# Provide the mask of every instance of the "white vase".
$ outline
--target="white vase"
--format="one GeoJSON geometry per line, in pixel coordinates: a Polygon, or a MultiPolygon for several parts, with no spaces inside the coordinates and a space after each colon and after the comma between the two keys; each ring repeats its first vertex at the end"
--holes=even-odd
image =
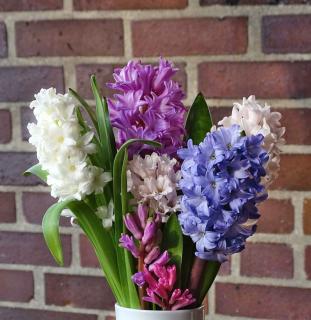
{"type": "Polygon", "coordinates": [[[116,316],[116,320],[204,320],[204,311],[203,306],[193,309],[186,310],[166,311],[141,310],[122,307],[116,304],[115,306],[116,316]]]}

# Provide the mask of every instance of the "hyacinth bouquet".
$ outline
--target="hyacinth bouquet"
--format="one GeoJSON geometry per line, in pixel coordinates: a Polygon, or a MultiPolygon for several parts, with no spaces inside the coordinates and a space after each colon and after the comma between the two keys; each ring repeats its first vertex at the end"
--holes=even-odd
{"type": "Polygon", "coordinates": [[[208,107],[202,94],[198,94],[191,107],[187,109],[183,104],[184,94],[180,86],[171,78],[177,71],[170,62],[160,58],[158,65],[145,65],[138,61],[130,61],[125,67],[114,70],[114,82],[106,85],[117,92],[114,96],[106,99],[100,93],[95,77],[91,76],[91,86],[97,108],[92,107],[72,89],[66,95],[58,94],[53,88],[41,90],[30,105],[38,122],[29,124],[30,141],[36,148],[39,162],[25,173],[37,175],[51,187],[51,195],[59,200],[49,208],[43,218],[43,231],[47,246],[58,264],[64,264],[59,231],[59,222],[61,214],[69,217],[73,225],[82,229],[92,244],[105,276],[119,306],[133,309],[168,310],[192,309],[200,307],[220,268],[230,255],[244,249],[247,238],[254,234],[259,216],[257,205],[267,198],[267,188],[276,176],[279,168],[280,145],[284,143],[283,136],[285,130],[280,123],[281,114],[271,111],[268,105],[260,106],[253,95],[239,103],[235,103],[230,115],[219,122],[217,127],[213,124],[208,107]]]}

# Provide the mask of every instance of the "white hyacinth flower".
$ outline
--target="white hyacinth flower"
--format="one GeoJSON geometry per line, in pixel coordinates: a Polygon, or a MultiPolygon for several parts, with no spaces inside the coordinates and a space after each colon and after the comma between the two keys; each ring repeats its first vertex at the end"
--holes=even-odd
{"type": "Polygon", "coordinates": [[[173,212],[179,209],[179,203],[176,189],[180,178],[180,171],[176,172],[174,167],[177,163],[177,159],[171,159],[165,155],[160,156],[153,152],[151,155],[147,155],[143,158],[139,156],[134,156],[133,160],[129,161],[127,174],[128,182],[128,191],[130,191],[138,202],[146,204],[156,212],[164,215],[169,212],[173,212]]]}
{"type": "Polygon", "coordinates": [[[37,122],[28,124],[28,129],[31,135],[29,142],[35,146],[37,150],[37,157],[42,168],[48,172],[47,184],[51,186],[51,195],[60,200],[74,199],[81,200],[86,196],[94,192],[98,193],[102,191],[107,182],[111,181],[111,174],[104,171],[100,168],[93,166],[88,159],[88,154],[96,152],[96,146],[91,142],[94,135],[91,131],[81,135],[81,129],[76,115],[74,111],[75,107],[73,100],[68,94],[57,94],[54,88],[49,89],[42,89],[39,93],[35,95],[35,100],[31,102],[30,107],[33,109],[37,122]]]}
{"type": "Polygon", "coordinates": [[[115,219],[113,202],[112,199],[107,206],[101,206],[97,208],[96,214],[102,221],[103,227],[107,229],[111,228],[115,219]]]}
{"type": "Polygon", "coordinates": [[[234,102],[231,116],[223,118],[218,124],[225,127],[230,127],[231,125],[238,124],[244,131],[247,136],[261,134],[264,136],[263,148],[266,150],[269,156],[269,160],[266,165],[266,170],[267,174],[263,181],[267,186],[278,176],[280,157],[280,146],[285,143],[283,136],[285,132],[285,127],[281,127],[280,119],[282,115],[278,112],[271,112],[270,106],[266,104],[262,106],[256,101],[255,96],[251,96],[248,98],[243,98],[242,104],[234,102]]]}

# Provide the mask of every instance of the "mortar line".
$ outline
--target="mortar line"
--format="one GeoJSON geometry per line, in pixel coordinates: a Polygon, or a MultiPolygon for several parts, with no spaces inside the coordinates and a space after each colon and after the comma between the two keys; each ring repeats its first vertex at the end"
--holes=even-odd
{"type": "Polygon", "coordinates": [[[123,40],[124,50],[124,57],[127,61],[133,58],[132,38],[132,32],[131,27],[132,21],[125,17],[123,19],[123,32],[124,36],[123,40]]]}
{"type": "Polygon", "coordinates": [[[45,285],[44,276],[43,271],[36,268],[33,268],[34,284],[34,300],[38,306],[43,307],[45,304],[45,285]]]}

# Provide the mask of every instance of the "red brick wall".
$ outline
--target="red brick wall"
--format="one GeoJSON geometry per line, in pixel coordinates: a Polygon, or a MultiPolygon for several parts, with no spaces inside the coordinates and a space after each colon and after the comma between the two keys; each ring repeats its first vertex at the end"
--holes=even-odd
{"type": "Polygon", "coordinates": [[[104,320],[113,315],[113,299],[87,241],[78,230],[68,226],[68,222],[62,222],[63,243],[66,260],[63,269],[56,266],[44,245],[40,225],[43,212],[52,202],[46,187],[33,178],[24,178],[19,174],[35,161],[34,150],[28,145],[26,125],[32,118],[28,105],[34,93],[42,87],[54,86],[61,92],[73,86],[90,100],[89,75],[94,72],[103,86],[109,80],[114,66],[122,65],[131,57],[143,57],[144,61],[155,62],[160,54],[172,58],[181,69],[178,78],[187,93],[186,105],[190,104],[199,89],[204,93],[216,120],[228,113],[233,100],[253,94],[273,105],[274,109],[282,111],[287,131],[280,178],[275,182],[268,201],[261,208],[262,216],[257,235],[250,240],[243,254],[233,256],[230,263],[224,264],[216,285],[211,289],[208,299],[209,319],[246,319],[311,319],[311,57],[311,0],[72,0],[0,0],[0,320],[104,320]]]}

